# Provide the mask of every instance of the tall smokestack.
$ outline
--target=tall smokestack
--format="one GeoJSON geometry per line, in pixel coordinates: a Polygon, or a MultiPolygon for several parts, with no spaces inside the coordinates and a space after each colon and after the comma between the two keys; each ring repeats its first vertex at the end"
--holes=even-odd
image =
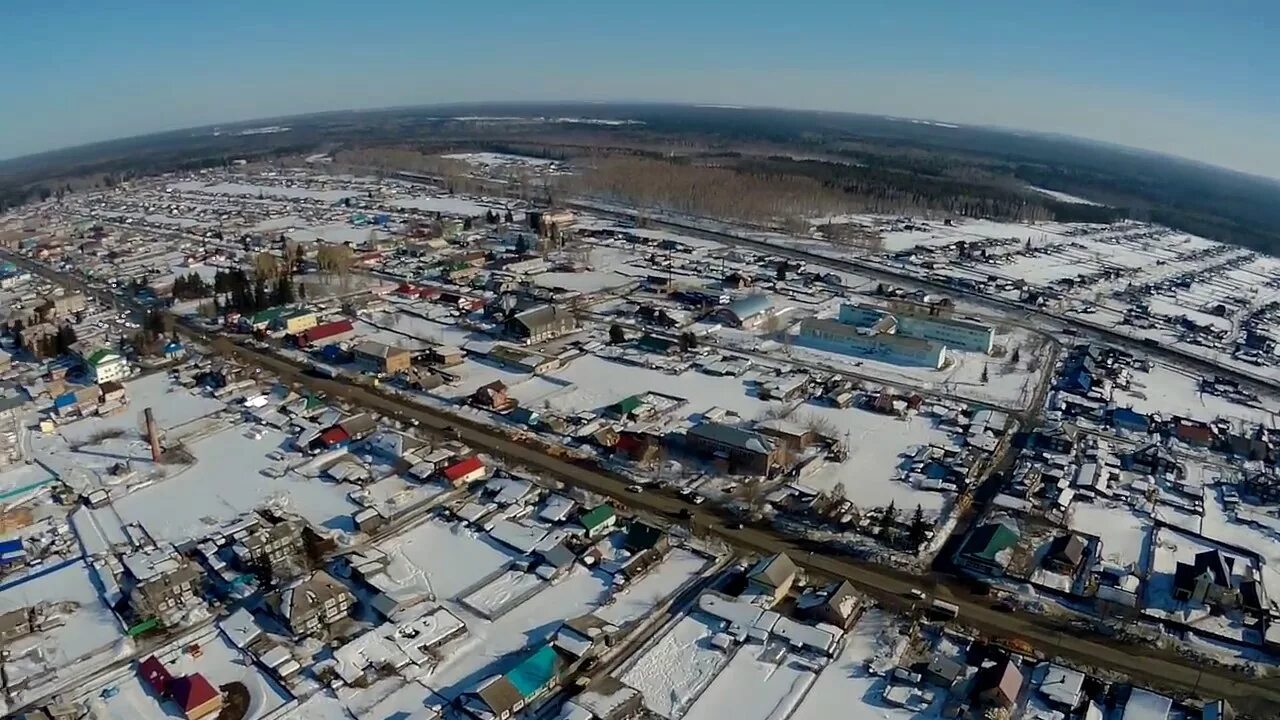
{"type": "Polygon", "coordinates": [[[159,463],[161,458],[161,451],[158,433],[155,422],[152,407],[147,407],[144,411],[147,437],[150,445],[152,458],[153,462],[159,463]]]}

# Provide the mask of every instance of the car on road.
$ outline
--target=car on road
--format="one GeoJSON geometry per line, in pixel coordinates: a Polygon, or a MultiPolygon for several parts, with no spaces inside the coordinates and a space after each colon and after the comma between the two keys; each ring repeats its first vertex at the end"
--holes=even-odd
{"type": "Polygon", "coordinates": [[[695,505],[701,505],[706,501],[706,497],[702,495],[695,494],[690,498],[690,502],[695,505]]]}
{"type": "Polygon", "coordinates": [[[912,588],[907,594],[911,597],[917,600],[922,601],[927,600],[927,594],[921,590],[917,588],[912,588]]]}
{"type": "Polygon", "coordinates": [[[631,484],[626,487],[627,492],[639,494],[644,492],[643,486],[636,484],[631,484]]]}
{"type": "Polygon", "coordinates": [[[744,525],[741,521],[733,521],[725,524],[725,528],[731,530],[739,530],[743,529],[744,525]]]}

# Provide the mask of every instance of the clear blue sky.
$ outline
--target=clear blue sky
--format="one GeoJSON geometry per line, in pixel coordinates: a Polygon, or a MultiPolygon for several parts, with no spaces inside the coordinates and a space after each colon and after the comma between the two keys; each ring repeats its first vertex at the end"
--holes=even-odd
{"type": "Polygon", "coordinates": [[[631,1],[258,0],[166,1],[3,0],[0,66],[7,70],[0,97],[0,158],[159,130],[321,110],[474,100],[664,100],[859,111],[1060,132],[1176,154],[1280,178],[1280,2],[1230,0],[984,1],[809,2],[805,0],[631,1]]]}

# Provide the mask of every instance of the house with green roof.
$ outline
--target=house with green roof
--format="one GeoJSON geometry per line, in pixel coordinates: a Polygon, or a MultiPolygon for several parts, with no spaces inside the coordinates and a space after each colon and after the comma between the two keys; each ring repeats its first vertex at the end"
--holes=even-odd
{"type": "Polygon", "coordinates": [[[1020,536],[1017,530],[1002,522],[992,522],[984,525],[973,531],[956,554],[956,564],[979,575],[998,576],[1003,574],[1008,564],[1012,548],[1018,543],[1020,536]]]}
{"type": "Polygon", "coordinates": [[[617,517],[613,508],[607,504],[602,504],[579,516],[578,522],[586,532],[587,537],[592,539],[600,537],[611,531],[616,525],[617,517]]]}
{"type": "Polygon", "coordinates": [[[638,395],[631,395],[611,405],[606,409],[606,413],[610,416],[622,419],[635,416],[643,405],[643,402],[638,395]]]}
{"type": "Polygon", "coordinates": [[[129,374],[129,366],[127,361],[121,354],[104,347],[100,347],[87,354],[82,356],[88,378],[94,384],[124,380],[129,374]]]}
{"type": "Polygon", "coordinates": [[[467,715],[478,720],[507,720],[517,714],[530,708],[561,686],[562,682],[575,668],[573,658],[563,653],[552,645],[545,645],[524,659],[504,675],[494,678],[475,690],[464,694],[459,700],[459,706],[467,715]]]}

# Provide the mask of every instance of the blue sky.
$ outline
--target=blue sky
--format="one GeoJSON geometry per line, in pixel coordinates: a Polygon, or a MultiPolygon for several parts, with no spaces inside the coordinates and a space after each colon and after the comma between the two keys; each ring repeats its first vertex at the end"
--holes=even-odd
{"type": "Polygon", "coordinates": [[[94,3],[77,0],[4,0],[0,66],[7,69],[0,102],[0,158],[146,132],[319,110],[479,100],[665,100],[871,112],[1064,133],[1160,151],[1280,178],[1280,3],[1122,0],[1065,2],[943,1],[854,2],[649,0],[642,2],[371,0],[223,0],[207,3],[140,0],[94,3]]]}

